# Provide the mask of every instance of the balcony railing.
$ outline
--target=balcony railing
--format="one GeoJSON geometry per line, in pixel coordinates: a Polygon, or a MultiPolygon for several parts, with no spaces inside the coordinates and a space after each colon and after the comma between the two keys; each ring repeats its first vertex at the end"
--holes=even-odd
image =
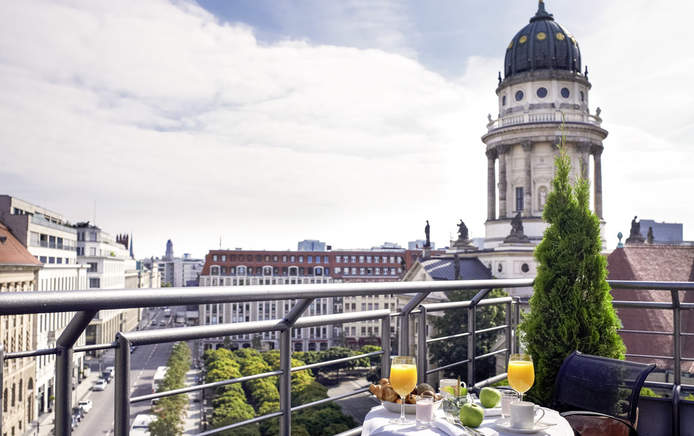
{"type": "MultiPolygon", "coordinates": [[[[169,288],[160,292],[143,293],[136,290],[110,290],[67,292],[16,292],[0,294],[0,315],[64,312],[77,312],[56,342],[55,348],[8,353],[4,353],[0,343],[0,362],[11,359],[51,354],[56,354],[55,413],[56,435],[70,435],[71,429],[72,354],[78,352],[116,348],[116,387],[114,397],[114,427],[116,436],[129,435],[130,404],[163,397],[279,375],[280,410],[244,421],[200,433],[208,435],[273,418],[280,418],[280,435],[290,435],[291,412],[367,392],[367,386],[338,396],[291,407],[291,373],[368,357],[381,356],[381,375],[388,376],[391,351],[390,326],[394,319],[398,321],[397,338],[399,354],[413,354],[412,347],[417,346],[419,378],[457,366],[466,365],[468,384],[478,388],[504,379],[506,374],[502,373],[485,380],[475,380],[475,364],[481,359],[501,354],[506,358],[519,347],[515,332],[521,307],[519,300],[509,297],[484,299],[490,289],[532,286],[531,279],[469,281],[276,285],[233,287],[169,288]],[[279,370],[137,397],[130,397],[130,346],[221,337],[274,331],[280,333],[280,366],[279,370]],[[113,343],[74,347],[76,341],[99,310],[197,304],[233,303],[295,299],[295,303],[282,319],[118,333],[113,343]],[[291,341],[293,329],[362,321],[380,319],[382,350],[374,352],[298,367],[291,367],[291,341]],[[379,310],[312,316],[301,316],[315,298],[379,295],[383,294],[408,294],[409,302],[398,312],[379,310]],[[426,338],[427,314],[444,310],[466,310],[468,314],[467,330],[454,335],[426,338]],[[427,348],[429,344],[458,338],[467,338],[467,355],[464,360],[436,368],[429,368],[427,348]],[[477,309],[488,305],[505,305],[505,324],[478,330],[476,326],[477,309]],[[480,290],[471,301],[422,304],[429,293],[455,290],[480,290]],[[504,332],[504,346],[482,356],[475,353],[475,342],[479,335],[504,332]],[[415,317],[419,319],[416,345],[410,332],[410,320],[415,317]]],[[[673,332],[656,332],[673,336],[675,345],[671,356],[641,355],[627,355],[642,359],[668,359],[673,361],[674,376],[672,382],[647,382],[647,386],[671,390],[672,398],[661,403],[670,405],[670,417],[664,421],[655,421],[663,430],[652,434],[680,434],[680,422],[694,414],[680,399],[681,388],[693,389],[694,385],[681,383],[681,362],[694,360],[682,356],[681,337],[693,334],[680,331],[681,310],[694,310],[694,303],[680,303],[678,291],[694,291],[694,282],[653,282],[611,281],[609,285],[619,289],[667,290],[671,292],[672,302],[613,301],[615,308],[647,308],[673,311],[673,332]]],[[[647,425],[650,420],[642,411],[640,421],[647,425]]],[[[360,427],[342,434],[359,434],[360,427]]]]}
{"type": "Polygon", "coordinates": [[[512,114],[490,121],[487,126],[489,132],[504,127],[521,124],[530,123],[560,123],[563,121],[569,123],[583,123],[590,124],[600,127],[602,120],[596,115],[584,113],[564,113],[561,111],[554,111],[552,112],[543,112],[539,113],[531,112],[512,114]]]}

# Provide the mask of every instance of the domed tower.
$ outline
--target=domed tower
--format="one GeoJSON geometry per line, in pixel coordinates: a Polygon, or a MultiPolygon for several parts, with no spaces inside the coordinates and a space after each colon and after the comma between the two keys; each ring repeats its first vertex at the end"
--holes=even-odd
{"type": "Polygon", "coordinates": [[[544,2],[540,0],[537,12],[530,20],[510,41],[506,51],[503,81],[500,74],[497,90],[499,112],[496,121],[491,118],[487,126],[488,132],[482,137],[488,159],[488,211],[485,248],[502,249],[511,228],[511,219],[520,213],[525,234],[533,246],[541,240],[546,224],[542,220],[542,211],[553,179],[554,161],[562,133],[566,136],[566,148],[572,163],[572,178],[589,178],[590,156],[593,156],[593,177],[590,181],[594,190],[594,211],[602,221],[601,155],[607,131],[601,128],[600,109],[593,116],[589,110],[589,91],[591,87],[586,70],[581,72],[581,53],[576,39],[546,11],[544,2]]]}

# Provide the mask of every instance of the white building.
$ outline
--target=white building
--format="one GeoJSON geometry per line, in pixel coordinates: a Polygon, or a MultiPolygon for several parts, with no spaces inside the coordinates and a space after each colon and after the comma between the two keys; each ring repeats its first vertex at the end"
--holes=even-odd
{"type": "MultiPolygon", "coordinates": [[[[129,250],[129,238],[118,241],[110,234],[97,227],[86,222],[75,224],[77,235],[77,261],[87,267],[88,289],[126,289],[126,277],[132,277],[130,285],[137,283],[135,279],[138,275],[137,265],[129,250]]],[[[129,331],[135,329],[139,323],[141,311],[135,308],[131,309],[105,310],[99,311],[86,330],[86,344],[94,344],[113,342],[118,331],[129,331]]]]}
{"type": "MultiPolygon", "coordinates": [[[[592,166],[592,179],[594,212],[600,218],[603,231],[601,158],[604,140],[609,133],[601,127],[600,108],[590,113],[589,92],[592,86],[588,79],[587,70],[582,71],[581,56],[577,40],[546,11],[544,3],[540,2],[537,12],[523,28],[511,39],[506,50],[503,81],[500,74],[497,90],[499,112],[497,120],[490,116],[486,134],[482,137],[488,159],[488,206],[484,249],[476,255],[498,278],[533,277],[537,271],[532,251],[541,240],[547,225],[542,219],[542,213],[554,173],[554,161],[563,134],[572,166],[571,178],[576,181],[580,176],[589,180],[592,166]],[[510,237],[512,218],[520,216],[526,240],[510,237]]],[[[512,291],[526,297],[531,289],[512,291]]]]}
{"type": "MultiPolygon", "coordinates": [[[[87,284],[86,268],[78,263],[76,253],[77,236],[75,229],[70,226],[62,215],[47,209],[7,195],[0,195],[0,218],[29,252],[43,263],[43,267],[38,274],[38,291],[64,291],[85,289],[87,284]]],[[[74,313],[52,313],[33,316],[33,332],[32,349],[53,348],[64,329],[71,319],[74,313]]],[[[43,413],[54,407],[50,399],[54,396],[55,374],[55,355],[46,355],[36,358],[36,406],[34,410],[39,413],[43,413]]],[[[83,353],[74,353],[74,361],[73,376],[76,382],[81,380],[84,357],[83,353]]],[[[75,345],[84,345],[85,341],[83,334],[75,345]]]]}
{"type": "Polygon", "coordinates": [[[171,239],[167,240],[165,255],[160,259],[143,259],[143,264],[149,268],[153,268],[157,264],[161,278],[161,286],[175,287],[198,286],[199,278],[203,268],[204,263],[202,259],[195,259],[188,253],[184,253],[183,257],[174,257],[173,246],[171,239]]]}

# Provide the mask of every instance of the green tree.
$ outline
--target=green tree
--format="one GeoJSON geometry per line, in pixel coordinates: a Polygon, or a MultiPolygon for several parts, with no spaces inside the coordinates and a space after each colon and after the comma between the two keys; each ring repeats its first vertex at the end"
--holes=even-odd
{"type": "MultiPolygon", "coordinates": [[[[183,394],[161,398],[154,409],[154,413],[158,418],[149,425],[150,433],[154,436],[171,436],[181,434],[183,429],[183,414],[187,401],[187,396],[183,394]]],[[[178,342],[173,346],[171,354],[167,363],[168,368],[164,379],[158,388],[158,392],[162,392],[182,388],[184,385],[186,372],[190,370],[191,356],[191,351],[186,342],[178,342]]]]}
{"type": "Polygon", "coordinates": [[[555,161],[556,172],[552,183],[553,187],[544,206],[543,218],[549,225],[544,234],[544,238],[534,252],[538,266],[529,313],[524,316],[519,328],[521,341],[534,360],[536,381],[529,394],[535,401],[545,405],[549,403],[557,374],[564,359],[574,350],[614,358],[624,358],[625,347],[617,332],[620,323],[613,308],[609,285],[606,280],[606,259],[601,253],[599,218],[589,210],[589,182],[582,178],[572,185],[569,180],[571,165],[562,140],[560,152],[555,161]]]}
{"type": "MultiPolygon", "coordinates": [[[[461,361],[466,360],[468,356],[467,337],[435,342],[429,345],[430,361],[439,367],[461,361]]],[[[435,318],[433,322],[438,336],[447,336],[466,332],[468,327],[468,309],[455,309],[446,311],[443,316],[435,318]]],[[[505,305],[491,305],[476,308],[476,330],[497,326],[505,323],[505,305]]],[[[503,332],[477,334],[475,342],[475,355],[477,356],[491,352],[494,344],[503,332]]],[[[477,360],[475,367],[475,382],[494,376],[496,373],[494,356],[485,359],[477,360]]],[[[474,290],[449,291],[448,295],[449,301],[470,301],[479,291],[474,290]]],[[[459,376],[468,383],[466,365],[459,365],[443,372],[446,376],[455,378],[459,376]]],[[[489,292],[485,298],[495,298],[508,296],[503,290],[496,289],[489,292]]]]}

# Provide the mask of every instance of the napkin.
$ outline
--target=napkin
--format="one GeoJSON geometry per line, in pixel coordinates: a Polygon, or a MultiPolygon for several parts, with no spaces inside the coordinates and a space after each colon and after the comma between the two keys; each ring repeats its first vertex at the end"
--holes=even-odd
{"type": "Polygon", "coordinates": [[[443,418],[434,420],[432,425],[447,434],[451,436],[464,436],[468,435],[468,432],[462,428],[454,425],[443,418]]]}

